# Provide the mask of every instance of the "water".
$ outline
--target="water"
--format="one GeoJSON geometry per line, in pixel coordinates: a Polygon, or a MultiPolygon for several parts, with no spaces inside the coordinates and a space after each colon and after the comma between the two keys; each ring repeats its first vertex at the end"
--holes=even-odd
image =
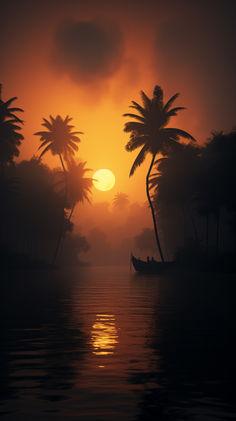
{"type": "Polygon", "coordinates": [[[2,278],[1,311],[0,390],[0,419],[12,421],[63,420],[97,421],[182,420],[232,420],[236,418],[235,387],[236,370],[235,355],[236,287],[232,275],[179,273],[149,277],[135,275],[125,267],[97,267],[95,268],[72,269],[61,272],[30,272],[18,274],[5,274],[2,278]]]}

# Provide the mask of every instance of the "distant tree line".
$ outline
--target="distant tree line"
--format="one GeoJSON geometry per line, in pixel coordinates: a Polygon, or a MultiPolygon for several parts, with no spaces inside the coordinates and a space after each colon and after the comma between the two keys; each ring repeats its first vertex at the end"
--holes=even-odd
{"type": "Polygon", "coordinates": [[[236,151],[236,129],[228,133],[219,132],[212,135],[203,146],[191,145],[184,145],[178,150],[174,152],[170,151],[168,157],[163,157],[155,161],[155,171],[149,181],[156,212],[159,219],[159,223],[162,228],[162,237],[167,237],[168,247],[171,253],[179,247],[183,249],[197,253],[201,252],[216,258],[223,254],[236,252],[236,175],[234,159],[236,151]]]}

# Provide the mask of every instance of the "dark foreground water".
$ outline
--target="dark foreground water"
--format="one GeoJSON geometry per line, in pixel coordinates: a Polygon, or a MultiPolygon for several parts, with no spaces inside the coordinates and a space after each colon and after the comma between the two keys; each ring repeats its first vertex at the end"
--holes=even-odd
{"type": "Polygon", "coordinates": [[[0,319],[1,326],[0,373],[0,418],[13,421],[62,420],[100,421],[131,420],[200,420],[236,420],[236,351],[235,340],[236,300],[236,286],[232,275],[179,273],[150,277],[140,277],[131,273],[127,267],[100,267],[96,268],[72,269],[61,272],[15,273],[3,275],[1,280],[0,319]]]}

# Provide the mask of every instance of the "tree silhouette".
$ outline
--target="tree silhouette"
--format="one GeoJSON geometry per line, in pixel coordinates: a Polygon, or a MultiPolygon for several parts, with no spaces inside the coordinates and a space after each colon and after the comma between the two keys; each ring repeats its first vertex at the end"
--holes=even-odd
{"type": "Polygon", "coordinates": [[[129,202],[128,195],[124,193],[120,192],[116,194],[113,199],[113,206],[121,210],[125,208],[128,204],[129,202]]]}
{"type": "Polygon", "coordinates": [[[5,164],[12,164],[15,157],[19,156],[19,147],[23,139],[23,135],[18,132],[21,130],[20,124],[24,122],[16,116],[14,112],[24,112],[21,108],[14,107],[12,108],[10,107],[13,101],[15,101],[18,97],[14,97],[5,102],[2,100],[1,95],[2,86],[0,83],[0,162],[2,173],[3,173],[5,164]]]}
{"type": "MultiPolygon", "coordinates": [[[[168,207],[179,207],[184,219],[186,220],[186,212],[189,217],[193,230],[194,238],[197,243],[198,239],[198,234],[193,213],[194,202],[196,198],[197,185],[200,163],[200,155],[201,149],[195,145],[191,144],[184,145],[178,150],[172,151],[167,158],[161,158],[155,161],[156,172],[150,177],[150,189],[154,189],[153,200],[155,205],[163,214],[162,210],[168,207]]],[[[187,226],[187,221],[185,221],[185,225],[187,226]]]]}
{"type": "Polygon", "coordinates": [[[155,86],[153,93],[153,97],[149,98],[142,90],[141,95],[143,106],[134,101],[130,107],[135,109],[138,114],[127,113],[123,115],[129,117],[137,121],[130,121],[125,124],[124,131],[130,133],[130,138],[126,146],[126,151],[132,151],[141,147],[141,149],[133,164],[129,175],[132,176],[137,168],[142,164],[148,152],[152,154],[152,159],[146,177],[146,192],[152,215],[157,246],[159,251],[162,262],[164,262],[164,258],[161,247],[158,232],[154,209],[150,195],[149,188],[149,179],[157,154],[161,153],[165,156],[172,150],[181,147],[178,142],[181,137],[192,141],[196,140],[190,134],[185,131],[175,128],[166,127],[171,117],[177,115],[177,112],[185,108],[180,107],[170,108],[180,94],[173,95],[164,105],[163,98],[163,91],[160,86],[155,86]]]}
{"type": "MultiPolygon", "coordinates": [[[[86,200],[90,203],[89,195],[91,194],[91,190],[93,182],[91,177],[85,177],[85,175],[88,171],[92,171],[91,169],[85,168],[86,162],[75,161],[72,157],[67,163],[67,199],[65,207],[67,209],[71,209],[68,218],[68,222],[70,223],[75,207],[78,202],[83,202],[86,200]]],[[[60,254],[62,254],[63,247],[66,233],[64,230],[63,237],[62,241],[60,254]]],[[[62,185],[62,180],[58,181],[57,185],[62,185]]]]}
{"type": "Polygon", "coordinates": [[[208,248],[209,235],[208,233],[210,216],[214,216],[216,224],[216,253],[219,254],[220,248],[220,227],[222,224],[222,211],[227,210],[227,212],[236,212],[236,202],[235,197],[236,181],[234,157],[236,152],[236,129],[225,135],[223,132],[213,132],[205,146],[202,150],[201,167],[201,174],[200,174],[197,194],[198,204],[198,212],[206,217],[206,248],[208,248]]]}
{"type": "Polygon", "coordinates": [[[76,161],[72,159],[67,163],[68,172],[67,176],[68,188],[68,202],[67,207],[71,210],[69,220],[71,219],[76,203],[80,202],[84,202],[86,200],[90,203],[89,195],[91,194],[91,190],[93,182],[91,177],[85,177],[86,173],[93,170],[85,167],[88,162],[82,162],[76,161]]]}
{"type": "Polygon", "coordinates": [[[40,136],[40,140],[42,143],[38,149],[44,148],[40,155],[40,159],[46,152],[51,151],[52,155],[59,155],[62,167],[64,172],[66,172],[64,161],[68,161],[78,150],[78,143],[80,142],[80,138],[75,135],[79,134],[83,134],[83,132],[72,132],[73,126],[68,124],[72,119],[67,115],[64,120],[59,114],[55,118],[50,115],[50,121],[44,118],[43,117],[44,123],[41,124],[48,130],[46,131],[39,131],[34,134],[40,136]]]}
{"type": "MultiPolygon", "coordinates": [[[[40,158],[49,151],[51,151],[52,155],[58,155],[64,172],[65,180],[65,189],[64,208],[66,208],[67,198],[68,185],[67,178],[67,172],[65,167],[64,160],[68,162],[74,154],[78,151],[78,147],[77,143],[79,143],[80,139],[76,134],[82,134],[82,132],[71,131],[75,127],[69,124],[72,119],[67,115],[64,120],[59,114],[55,118],[50,115],[50,121],[44,118],[43,119],[44,123],[41,124],[48,130],[46,131],[40,131],[35,133],[35,135],[40,136],[40,141],[42,142],[38,149],[44,148],[40,155],[40,158]]],[[[57,257],[63,235],[64,231],[64,210],[63,212],[62,219],[62,223],[60,231],[53,261],[55,262],[57,257]]]]}

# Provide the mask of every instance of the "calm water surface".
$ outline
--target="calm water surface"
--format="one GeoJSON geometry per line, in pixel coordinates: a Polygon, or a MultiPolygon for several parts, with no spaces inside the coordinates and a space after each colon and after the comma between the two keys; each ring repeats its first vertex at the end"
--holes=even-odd
{"type": "Polygon", "coordinates": [[[236,287],[232,275],[209,275],[182,273],[150,277],[138,276],[130,272],[128,267],[98,267],[79,269],[69,269],[62,272],[7,274],[2,276],[1,310],[0,389],[0,418],[13,421],[54,420],[108,421],[123,420],[200,420],[236,420],[235,382],[236,372],[235,322],[236,318],[236,287]]]}

